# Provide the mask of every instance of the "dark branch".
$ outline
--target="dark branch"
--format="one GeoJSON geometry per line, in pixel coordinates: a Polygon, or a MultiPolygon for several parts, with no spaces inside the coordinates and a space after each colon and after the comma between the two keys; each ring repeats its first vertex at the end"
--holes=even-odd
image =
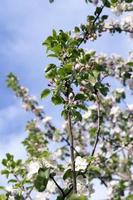
{"type": "MultiPolygon", "coordinates": [[[[92,29],[93,27],[98,19],[99,19],[99,17],[101,14],[103,10],[104,6],[103,4],[101,7],[101,9],[99,13],[98,13],[94,20],[92,24],[92,29]]],[[[81,40],[77,46],[77,48],[82,44],[90,33],[87,31],[86,32],[81,40]]]]}
{"type": "Polygon", "coordinates": [[[59,190],[62,194],[63,200],[65,198],[65,194],[63,189],[61,188],[52,175],[50,175],[50,177],[53,181],[59,190]]]}
{"type": "Polygon", "coordinates": [[[74,147],[74,139],[72,130],[71,115],[70,108],[68,111],[68,130],[70,141],[70,147],[71,161],[72,166],[73,178],[73,193],[77,193],[77,188],[76,175],[75,166],[75,162],[74,147]]]}
{"type": "MultiPolygon", "coordinates": [[[[62,141],[65,141],[66,142],[69,147],[70,145],[70,143],[68,139],[64,137],[63,136],[62,141]]],[[[75,149],[77,148],[73,147],[74,150],[79,157],[80,155],[80,153],[75,149]]]]}
{"type": "Polygon", "coordinates": [[[97,121],[97,125],[96,138],[94,146],[92,151],[91,156],[94,156],[98,142],[99,142],[100,128],[100,104],[98,94],[96,94],[97,98],[97,107],[98,105],[97,112],[97,119],[98,117],[97,121]]]}

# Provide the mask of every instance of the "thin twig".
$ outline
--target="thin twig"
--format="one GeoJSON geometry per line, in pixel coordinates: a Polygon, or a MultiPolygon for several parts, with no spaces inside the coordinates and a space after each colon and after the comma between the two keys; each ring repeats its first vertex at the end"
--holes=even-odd
{"type": "MultiPolygon", "coordinates": [[[[101,7],[101,9],[99,13],[98,13],[92,24],[92,28],[94,26],[99,17],[103,10],[104,6],[103,4],[101,7]]],[[[88,30],[87,30],[85,34],[84,35],[84,36],[77,46],[77,48],[84,42],[86,37],[87,37],[89,33],[88,30]]]]}
{"type": "Polygon", "coordinates": [[[27,192],[25,199],[30,198],[28,199],[32,200],[31,196],[30,195],[33,189],[34,189],[34,185],[30,190],[31,191],[27,192]]]}
{"type": "Polygon", "coordinates": [[[102,184],[106,187],[108,187],[107,183],[104,181],[104,177],[99,176],[98,178],[99,178],[102,184]]]}
{"type": "MultiPolygon", "coordinates": [[[[64,137],[63,136],[62,141],[65,141],[66,142],[69,147],[70,145],[70,143],[68,139],[64,137]]],[[[80,153],[75,149],[77,148],[73,147],[74,150],[77,155],[80,156],[80,153]]]]}
{"type": "MultiPolygon", "coordinates": [[[[30,193],[32,192],[28,193],[30,192],[26,193],[26,198],[25,199],[29,198],[31,200],[33,199],[31,198],[30,193]]],[[[20,183],[20,181],[17,175],[15,173],[14,176],[19,183],[20,183]]],[[[22,185],[21,187],[22,191],[26,192],[26,190],[24,186],[22,185]]],[[[31,191],[32,191],[32,190],[31,189],[31,191]]]]}
{"type": "Polygon", "coordinates": [[[50,175],[50,177],[53,181],[62,194],[62,198],[64,199],[65,198],[65,194],[63,189],[61,188],[52,175],[50,175]]]}

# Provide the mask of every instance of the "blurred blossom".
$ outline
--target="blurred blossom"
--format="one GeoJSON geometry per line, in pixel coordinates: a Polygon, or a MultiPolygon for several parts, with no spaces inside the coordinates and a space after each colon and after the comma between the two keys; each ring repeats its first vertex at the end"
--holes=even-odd
{"type": "Polygon", "coordinates": [[[78,170],[84,171],[86,168],[88,164],[88,163],[86,159],[79,156],[77,157],[76,157],[75,161],[76,171],[80,171],[78,170]]]}

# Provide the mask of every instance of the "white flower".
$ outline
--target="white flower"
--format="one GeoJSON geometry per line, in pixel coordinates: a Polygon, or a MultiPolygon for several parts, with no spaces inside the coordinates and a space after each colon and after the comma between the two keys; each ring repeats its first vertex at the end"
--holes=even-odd
{"type": "Polygon", "coordinates": [[[107,193],[108,197],[113,198],[113,188],[116,184],[116,181],[111,181],[108,186],[108,190],[107,193]]]}
{"type": "MultiPolygon", "coordinates": [[[[43,159],[42,162],[42,166],[46,167],[47,168],[56,168],[56,161],[54,160],[50,161],[49,159],[49,161],[45,159],[43,159]]],[[[54,159],[56,159],[55,157],[54,159]]]]}
{"type": "Polygon", "coordinates": [[[47,187],[48,192],[51,193],[55,192],[56,188],[56,186],[53,181],[49,181],[47,187]]]}
{"type": "Polygon", "coordinates": [[[75,160],[75,165],[76,171],[82,170],[83,172],[85,170],[88,164],[88,163],[85,158],[83,158],[79,156],[77,156],[75,160]]]}
{"type": "Polygon", "coordinates": [[[75,148],[77,152],[80,152],[81,151],[81,147],[80,146],[76,146],[75,148]]]}
{"type": "Polygon", "coordinates": [[[126,132],[124,131],[122,131],[121,134],[122,137],[125,137],[126,136],[126,132]]]}
{"type": "Polygon", "coordinates": [[[124,88],[118,88],[115,90],[119,93],[123,93],[125,91],[124,88]]]}
{"type": "Polygon", "coordinates": [[[119,133],[121,132],[121,130],[117,125],[113,130],[114,132],[119,133]]]}
{"type": "Polygon", "coordinates": [[[38,192],[36,195],[35,200],[49,200],[50,198],[50,193],[46,191],[42,192],[38,192]]]}
{"type": "Polygon", "coordinates": [[[82,85],[86,86],[87,85],[87,81],[82,80],[81,83],[82,85]]]}
{"type": "Polygon", "coordinates": [[[8,200],[15,200],[15,197],[10,195],[8,198],[8,200]]]}
{"type": "Polygon", "coordinates": [[[30,110],[31,107],[30,106],[28,103],[22,103],[22,108],[26,110],[26,111],[30,110]]]}
{"type": "Polygon", "coordinates": [[[128,105],[127,104],[129,111],[133,112],[133,104],[129,104],[128,105]]]}
{"type": "Polygon", "coordinates": [[[23,92],[26,94],[30,93],[29,92],[29,89],[24,87],[25,86],[21,86],[20,88],[22,91],[23,92]]]}
{"type": "Polygon", "coordinates": [[[65,121],[62,126],[63,131],[64,130],[67,129],[68,125],[68,121],[65,121]]]}
{"type": "Polygon", "coordinates": [[[71,94],[70,92],[69,97],[70,100],[74,98],[74,94],[72,92],[71,94]]]}
{"type": "Polygon", "coordinates": [[[94,104],[88,108],[92,110],[97,110],[97,106],[98,105],[94,104]]]}
{"type": "Polygon", "coordinates": [[[41,111],[44,109],[44,106],[36,106],[36,110],[37,109],[41,111]]]}
{"type": "Polygon", "coordinates": [[[17,189],[16,189],[11,186],[8,186],[4,189],[7,189],[5,190],[9,192],[13,195],[17,194],[21,191],[17,189]]]}
{"type": "Polygon", "coordinates": [[[106,60],[107,55],[103,53],[101,53],[96,57],[96,61],[97,63],[102,65],[103,64],[107,61],[106,60]]]}
{"type": "Polygon", "coordinates": [[[114,7],[111,6],[111,8],[112,12],[113,12],[118,16],[122,14],[123,10],[121,4],[118,4],[114,7]]]}
{"type": "Polygon", "coordinates": [[[81,67],[81,65],[77,63],[74,68],[76,69],[74,70],[79,70],[81,67]]]}
{"type": "Polygon", "coordinates": [[[91,110],[88,110],[83,116],[84,119],[88,119],[91,115],[92,114],[91,110]]]}
{"type": "Polygon", "coordinates": [[[111,108],[110,115],[117,115],[115,116],[119,115],[120,111],[120,108],[118,106],[114,106],[111,108]]]}
{"type": "Polygon", "coordinates": [[[54,155],[57,159],[58,158],[62,155],[62,150],[61,149],[57,149],[54,153],[54,155]]]}
{"type": "Polygon", "coordinates": [[[6,189],[6,191],[11,192],[13,191],[13,187],[12,186],[8,186],[4,189],[6,189]]]}
{"type": "Polygon", "coordinates": [[[33,175],[37,173],[40,167],[40,163],[36,161],[32,161],[28,164],[27,169],[28,171],[27,178],[30,178],[28,179],[32,178],[33,175]]]}
{"type": "Polygon", "coordinates": [[[52,117],[48,116],[46,116],[46,117],[42,119],[42,123],[44,123],[44,124],[52,120],[52,117]]]}

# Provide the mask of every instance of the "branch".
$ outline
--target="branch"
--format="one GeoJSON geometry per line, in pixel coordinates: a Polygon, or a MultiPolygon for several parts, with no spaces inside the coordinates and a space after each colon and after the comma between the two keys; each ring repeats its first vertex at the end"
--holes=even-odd
{"type": "Polygon", "coordinates": [[[70,194],[73,189],[73,186],[72,186],[65,195],[66,198],[69,194],[70,194]]]}
{"type": "Polygon", "coordinates": [[[61,188],[52,175],[50,175],[50,177],[53,181],[62,194],[63,200],[65,199],[65,194],[63,189],[61,188]]]}
{"type": "Polygon", "coordinates": [[[108,187],[107,183],[104,181],[104,177],[99,176],[98,178],[99,178],[102,184],[106,187],[108,187]]]}
{"type": "Polygon", "coordinates": [[[75,163],[74,148],[74,139],[72,130],[71,117],[71,113],[69,108],[68,113],[68,131],[70,139],[70,147],[71,161],[72,166],[73,178],[73,193],[77,193],[77,183],[76,178],[75,163]]]}
{"type": "Polygon", "coordinates": [[[94,156],[98,142],[99,142],[100,128],[100,103],[99,98],[97,93],[96,92],[97,100],[97,107],[98,105],[97,112],[97,117],[98,117],[97,121],[97,125],[96,138],[94,146],[92,151],[91,156],[94,156]]]}
{"type": "Polygon", "coordinates": [[[25,199],[30,198],[28,199],[32,200],[31,196],[30,195],[33,189],[34,189],[34,185],[30,190],[31,191],[27,192],[25,199]]]}
{"type": "MultiPolygon", "coordinates": [[[[68,139],[64,137],[63,136],[62,141],[65,141],[66,142],[69,147],[70,145],[70,143],[68,139]]],[[[79,157],[80,155],[80,154],[76,149],[74,146],[73,149],[76,153],[79,157]]]]}
{"type": "MultiPolygon", "coordinates": [[[[103,4],[101,7],[101,10],[100,11],[94,20],[92,24],[92,28],[94,26],[99,17],[103,10],[104,6],[103,4]]],[[[87,30],[85,34],[84,35],[84,36],[77,46],[77,48],[84,42],[89,33],[87,30]]],[[[90,33],[91,33],[91,32],[90,31],[90,33]]]]}

